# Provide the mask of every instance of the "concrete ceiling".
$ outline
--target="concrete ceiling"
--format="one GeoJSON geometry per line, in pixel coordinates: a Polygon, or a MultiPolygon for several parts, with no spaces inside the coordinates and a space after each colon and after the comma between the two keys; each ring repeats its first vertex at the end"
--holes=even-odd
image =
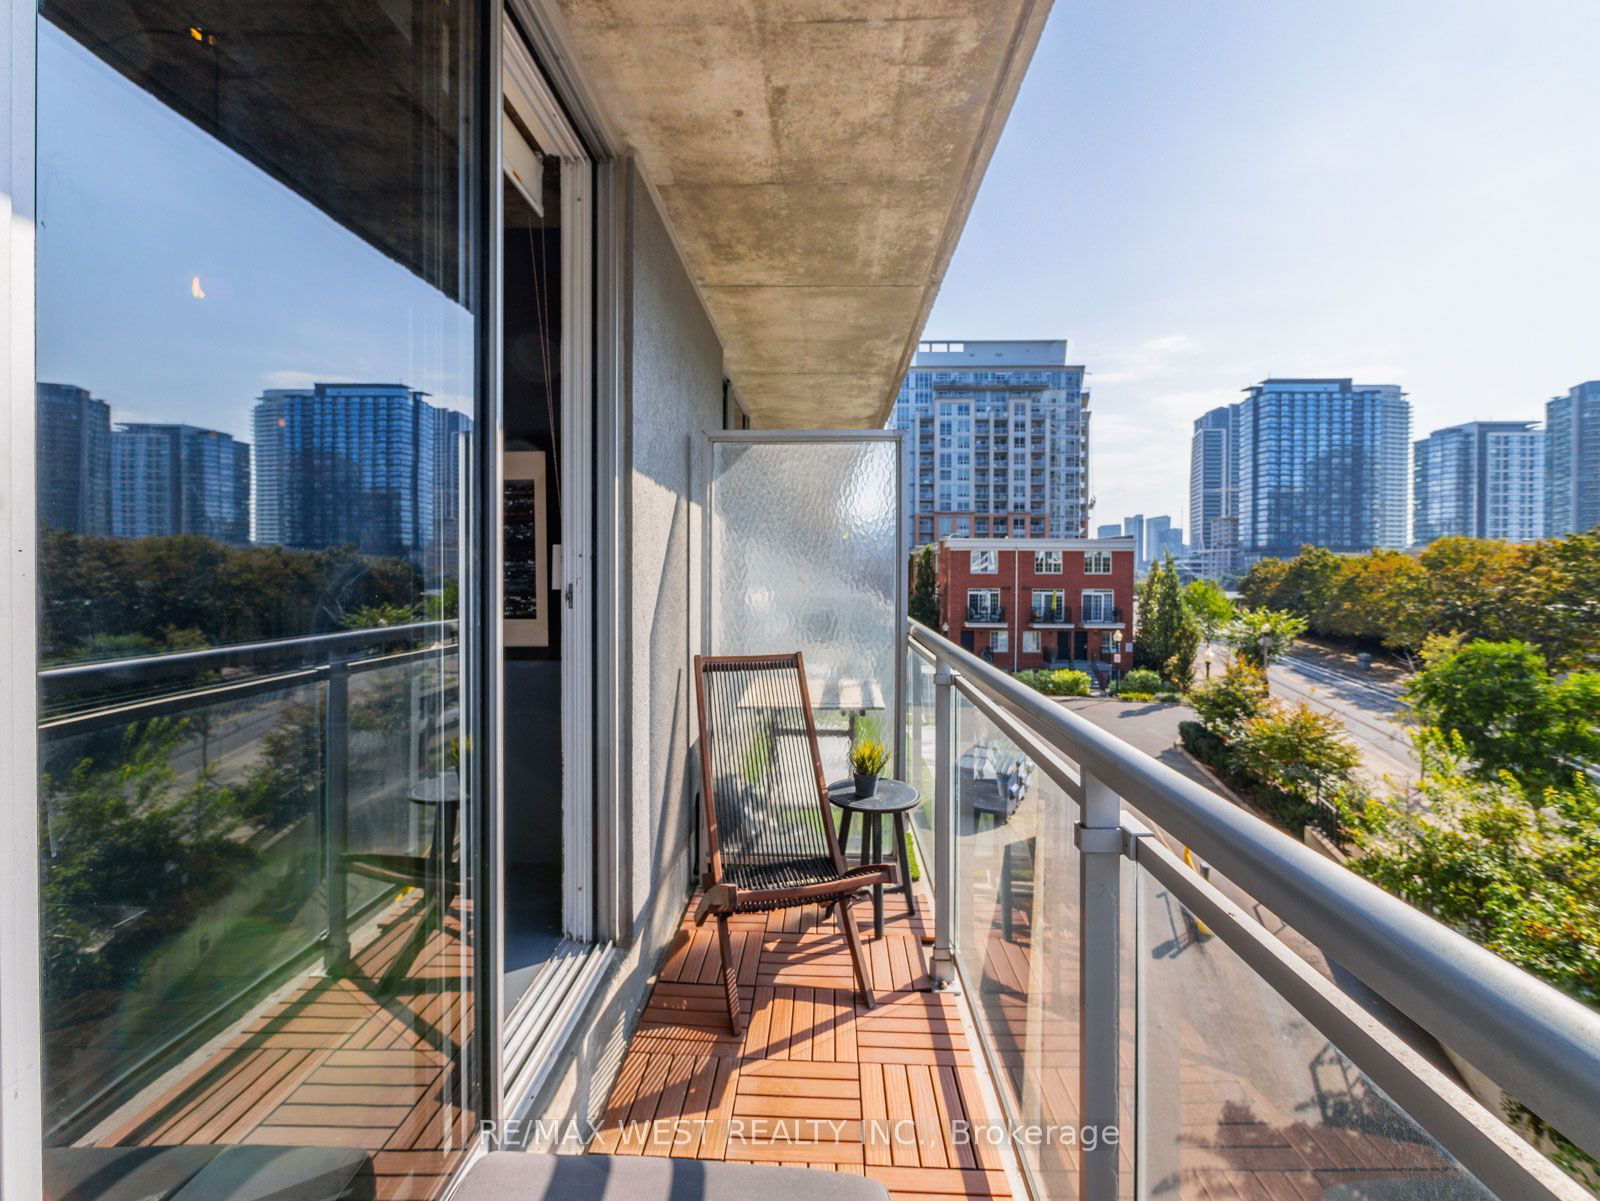
{"type": "Polygon", "coordinates": [[[728,373],[747,412],[762,427],[874,427],[883,425],[1050,5],[1047,0],[559,0],[574,48],[618,135],[636,152],[660,198],[725,349],[728,373]]]}

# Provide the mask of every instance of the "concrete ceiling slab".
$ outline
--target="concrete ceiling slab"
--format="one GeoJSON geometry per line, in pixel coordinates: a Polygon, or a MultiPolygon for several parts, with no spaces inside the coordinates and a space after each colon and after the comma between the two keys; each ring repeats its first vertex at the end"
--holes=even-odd
{"type": "Polygon", "coordinates": [[[730,378],[755,424],[766,426],[878,426],[886,417],[1049,8],[1048,0],[558,0],[574,46],[615,129],[636,154],[659,196],[724,346],[730,378]]]}

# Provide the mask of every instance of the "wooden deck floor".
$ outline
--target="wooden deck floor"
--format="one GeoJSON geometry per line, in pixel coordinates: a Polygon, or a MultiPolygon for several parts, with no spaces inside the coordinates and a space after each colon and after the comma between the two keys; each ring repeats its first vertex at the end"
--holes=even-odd
{"type": "Polygon", "coordinates": [[[815,907],[734,919],[734,947],[749,1024],[742,1038],[731,1035],[721,989],[713,922],[696,931],[687,914],[624,1061],[591,1150],[604,1153],[661,1155],[756,1163],[782,1163],[866,1174],[906,1201],[1010,1197],[1010,1185],[994,1146],[960,1136],[963,1128],[996,1120],[984,1107],[976,1065],[953,1000],[928,991],[919,944],[931,928],[927,904],[912,918],[898,897],[888,897],[884,938],[871,938],[870,906],[855,907],[878,992],[878,1006],[868,1011],[856,997],[844,939],[831,921],[819,925],[815,907]]]}
{"type": "Polygon", "coordinates": [[[472,1035],[471,1005],[462,1003],[458,985],[471,962],[460,938],[461,912],[453,906],[441,929],[424,926],[419,897],[398,903],[354,957],[355,971],[341,977],[309,976],[264,1008],[187,1072],[132,1105],[95,1140],[100,1145],[246,1144],[359,1146],[371,1154],[380,1198],[406,1201],[439,1195],[474,1131],[476,1116],[460,1107],[457,1049],[472,1035]]]}

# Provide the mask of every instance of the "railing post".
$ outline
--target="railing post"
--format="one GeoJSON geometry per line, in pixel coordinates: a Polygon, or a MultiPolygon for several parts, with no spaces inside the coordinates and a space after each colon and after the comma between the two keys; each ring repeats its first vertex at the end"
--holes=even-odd
{"type": "Polygon", "coordinates": [[[956,674],[941,658],[934,673],[935,749],[934,813],[935,857],[934,886],[935,920],[934,944],[929,966],[930,975],[935,989],[946,990],[954,986],[957,979],[954,952],[955,907],[957,903],[955,873],[957,791],[954,786],[955,756],[954,682],[956,674]]]}
{"type": "Polygon", "coordinates": [[[344,860],[348,838],[349,767],[349,718],[348,665],[343,658],[333,657],[328,665],[324,728],[324,800],[323,843],[326,920],[323,963],[329,972],[344,971],[349,959],[348,892],[344,860]]]}
{"type": "Polygon", "coordinates": [[[1082,1126],[1079,1198],[1112,1200],[1119,1196],[1120,1114],[1119,1047],[1121,986],[1120,879],[1122,852],[1120,797],[1088,771],[1083,772],[1084,796],[1077,836],[1080,853],[1079,942],[1079,991],[1080,995],[1079,1076],[1080,1122],[1082,1126]],[[1119,1131],[1114,1140],[1106,1136],[1112,1130],[1119,1131]]]}

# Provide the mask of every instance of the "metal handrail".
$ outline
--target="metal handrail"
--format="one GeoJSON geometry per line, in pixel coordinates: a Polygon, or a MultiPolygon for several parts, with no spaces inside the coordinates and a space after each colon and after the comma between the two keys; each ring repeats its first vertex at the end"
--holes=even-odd
{"type": "Polygon", "coordinates": [[[113,673],[134,678],[179,667],[205,668],[235,665],[280,657],[291,650],[313,648],[353,648],[400,639],[456,634],[458,623],[455,618],[289,638],[269,640],[188,651],[71,664],[40,670],[37,674],[41,683],[72,680],[113,673]]]}
{"type": "Polygon", "coordinates": [[[912,645],[998,703],[1055,752],[1077,763],[1089,777],[1115,792],[1210,863],[1400,1010],[1589,1153],[1600,1154],[1600,1015],[1403,902],[919,624],[911,622],[912,645]]]}

